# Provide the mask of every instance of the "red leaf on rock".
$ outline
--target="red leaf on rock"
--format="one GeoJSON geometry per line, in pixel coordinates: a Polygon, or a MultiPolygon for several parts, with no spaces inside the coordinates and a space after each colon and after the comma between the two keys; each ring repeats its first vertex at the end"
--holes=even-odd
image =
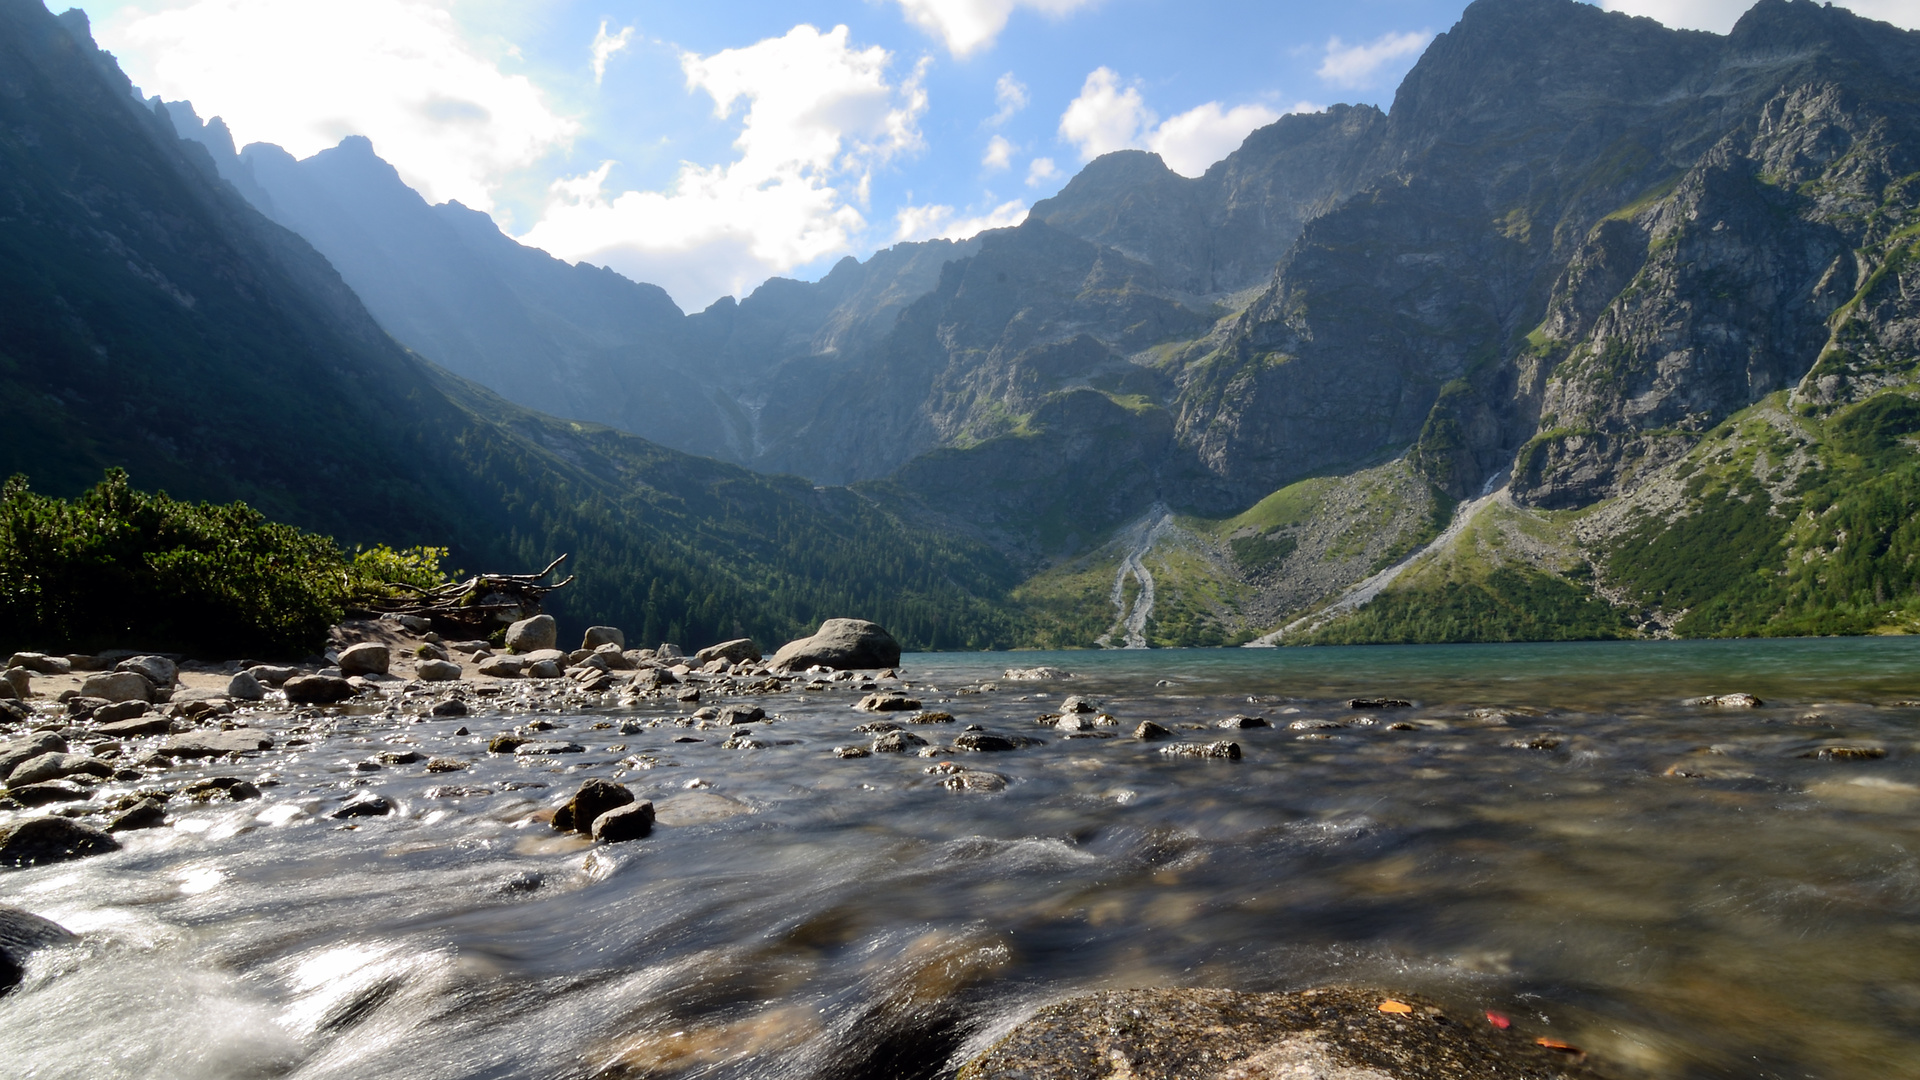
{"type": "Polygon", "coordinates": [[[1485,1015],[1488,1021],[1497,1028],[1503,1030],[1510,1028],[1511,1024],[1511,1020],[1503,1014],[1491,1011],[1487,1011],[1485,1015]]]}

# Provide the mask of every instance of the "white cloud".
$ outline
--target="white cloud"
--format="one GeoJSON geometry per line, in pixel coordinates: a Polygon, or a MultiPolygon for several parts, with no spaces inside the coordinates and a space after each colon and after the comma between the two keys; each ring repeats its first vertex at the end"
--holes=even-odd
{"type": "Polygon", "coordinates": [[[116,53],[143,91],[174,100],[192,100],[201,116],[222,116],[240,143],[268,140],[303,158],[333,145],[349,134],[365,135],[408,183],[434,202],[455,198],[480,209],[492,209],[492,193],[505,175],[527,166],[574,137],[578,125],[553,111],[526,77],[504,73],[468,46],[443,3],[420,0],[334,0],[326,4],[293,4],[270,0],[192,0],[182,6],[151,13],[126,7],[96,28],[102,44],[116,53]]]}
{"type": "MultiPolygon", "coordinates": [[[[1752,4],[1746,0],[1604,0],[1602,6],[1609,10],[1654,18],[1672,28],[1706,30],[1726,34],[1752,4]]],[[[1909,29],[1920,29],[1920,4],[1912,0],[1838,0],[1836,6],[1845,7],[1864,17],[1885,21],[1909,29]]]]}
{"type": "MultiPolygon", "coordinates": [[[[1075,146],[1084,161],[1121,149],[1147,149],[1159,154],[1168,167],[1186,176],[1195,176],[1239,146],[1251,131],[1276,121],[1281,114],[1263,104],[1243,104],[1228,108],[1210,101],[1162,122],[1147,105],[1137,86],[1123,86],[1117,73],[1103,66],[1087,76],[1080,95],[1069,105],[1060,122],[1059,134],[1075,146]]],[[[1047,177],[1030,174],[1028,183],[1034,184],[1047,177]]]]}
{"type": "Polygon", "coordinates": [[[1060,175],[1060,171],[1052,159],[1044,156],[1031,160],[1026,181],[1027,186],[1037,186],[1060,175]]]}
{"type": "Polygon", "coordinates": [[[1317,71],[1319,77],[1337,86],[1359,88],[1368,86],[1380,69],[1395,60],[1419,54],[1434,35],[1428,31],[1388,33],[1367,44],[1345,45],[1338,36],[1329,39],[1323,60],[1317,71]]]}
{"type": "Polygon", "coordinates": [[[873,169],[895,156],[923,146],[918,121],[927,108],[923,62],[896,85],[887,78],[892,56],[883,48],[852,48],[845,25],[826,33],[802,24],[781,37],[707,56],[682,54],[688,89],[712,96],[716,116],[729,119],[744,108],[734,161],[709,165],[685,161],[667,191],[607,191],[611,165],[553,184],[543,218],[520,239],[566,259],[606,264],[636,279],[659,283],[685,307],[698,308],[724,294],[738,295],[765,278],[849,249],[868,227],[863,210],[873,169]]]}
{"type": "Polygon", "coordinates": [[[1009,168],[1015,148],[1013,144],[1003,136],[996,135],[990,140],[981,164],[990,171],[999,171],[1009,168]]]}
{"type": "Polygon", "coordinates": [[[995,98],[998,111],[988,121],[989,125],[998,126],[1004,123],[1030,103],[1028,87],[1009,72],[998,77],[995,86],[995,98]]]}
{"type": "Polygon", "coordinates": [[[991,46],[1018,7],[1029,8],[1054,17],[1062,17],[1097,0],[897,0],[907,19],[929,35],[941,39],[953,56],[962,57],[991,46]]]}
{"type": "Polygon", "coordinates": [[[988,229],[1008,227],[1020,224],[1027,215],[1028,207],[1018,199],[1001,204],[978,216],[959,218],[954,207],[947,205],[908,206],[897,212],[894,242],[927,240],[936,238],[961,239],[973,236],[988,229]]]}
{"type": "Polygon", "coordinates": [[[609,20],[602,19],[590,48],[596,86],[602,83],[608,61],[613,55],[626,49],[629,45],[634,30],[632,26],[624,28],[616,35],[607,34],[609,20]]]}

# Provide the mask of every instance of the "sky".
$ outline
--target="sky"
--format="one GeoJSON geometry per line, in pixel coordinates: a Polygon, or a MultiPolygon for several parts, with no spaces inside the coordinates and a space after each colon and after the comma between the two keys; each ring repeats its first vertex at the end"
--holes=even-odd
{"type": "MultiPolygon", "coordinates": [[[[1278,116],[1344,102],[1390,106],[1394,89],[1428,42],[1460,17],[1462,0],[821,0],[80,0],[98,39],[146,94],[193,102],[201,117],[222,116],[240,143],[272,142],[303,158],[361,134],[430,202],[454,200],[491,213],[506,233],[567,260],[591,262],[664,287],[685,310],[748,292],[771,275],[816,279],[845,255],[864,256],[903,240],[961,236],[1016,223],[1096,155],[1129,147],[1157,151],[1173,170],[1195,176],[1278,116]]],[[[1726,32],[1747,5],[1739,0],[1602,0],[1602,5],[1682,27],[1726,32]]],[[[1920,0],[1842,0],[1859,13],[1920,30],[1920,0]]]]}

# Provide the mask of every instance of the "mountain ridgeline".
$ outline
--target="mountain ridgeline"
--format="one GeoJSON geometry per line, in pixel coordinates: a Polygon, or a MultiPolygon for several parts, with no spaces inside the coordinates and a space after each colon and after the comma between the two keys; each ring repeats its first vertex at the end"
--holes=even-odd
{"type": "MultiPolygon", "coordinates": [[[[1388,112],[1358,105],[1281,118],[1196,179],[1136,150],[1099,157],[1018,225],[957,242],[904,243],[807,283],[779,279],[689,316],[657,288],[519,246],[472,209],[428,205],[358,138],[301,162],[270,145],[243,148],[185,103],[133,103],[116,69],[96,57],[104,97],[168,176],[248,243],[249,272],[285,281],[288,335],[305,318],[342,342],[276,354],[218,388],[232,402],[285,400],[285,385],[316,385],[265,457],[251,456],[196,402],[87,404],[79,386],[12,394],[55,455],[90,469],[164,444],[154,477],[192,491],[178,471],[326,527],[501,534],[529,556],[563,534],[627,571],[580,598],[629,612],[653,602],[648,567],[675,566],[678,611],[737,611],[773,596],[782,626],[840,597],[915,611],[916,644],[1186,644],[1547,639],[1636,635],[1866,632],[1920,628],[1920,260],[1920,35],[1805,0],[1760,0],[1726,36],[1677,30],[1571,0],[1476,0],[1407,75],[1388,112]],[[269,363],[299,364],[301,381],[245,383],[269,363]],[[324,468],[272,461],[292,448],[324,468]]],[[[235,304],[236,330],[215,332],[223,299],[140,247],[127,263],[102,239],[96,260],[148,283],[138,302],[197,336],[165,335],[126,384],[226,355],[262,308],[235,304]]],[[[79,363],[132,362],[74,330],[81,286],[20,301],[79,363]]]]}

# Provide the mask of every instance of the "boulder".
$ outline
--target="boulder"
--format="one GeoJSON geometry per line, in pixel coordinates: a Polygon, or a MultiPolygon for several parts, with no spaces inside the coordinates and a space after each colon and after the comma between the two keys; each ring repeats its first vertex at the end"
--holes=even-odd
{"type": "Polygon", "coordinates": [[[552,660],[540,660],[528,665],[526,669],[526,676],[533,679],[555,679],[562,678],[565,672],[559,662],[552,660]]]}
{"type": "Polygon", "coordinates": [[[266,688],[251,671],[242,671],[230,678],[225,689],[225,695],[233,700],[255,702],[263,700],[266,694],[266,688]]]}
{"type": "Polygon", "coordinates": [[[108,833],[116,833],[158,827],[165,823],[165,805],[156,799],[144,798],[125,809],[112,818],[107,827],[108,833]]]}
{"type": "Polygon", "coordinates": [[[724,642],[699,650],[694,657],[697,663],[704,664],[719,660],[724,660],[730,663],[757,662],[762,659],[762,653],[750,638],[740,638],[724,642]]]}
{"type": "Polygon", "coordinates": [[[12,655],[6,666],[8,668],[19,667],[41,675],[68,675],[73,669],[72,662],[64,657],[57,657],[35,652],[19,652],[12,655]]]}
{"type": "Polygon", "coordinates": [[[733,704],[720,707],[716,717],[716,722],[725,726],[733,726],[763,722],[767,715],[763,707],[755,705],[733,704]]]}
{"type": "Polygon", "coordinates": [[[448,718],[465,716],[469,714],[469,708],[465,702],[456,698],[452,698],[434,704],[429,711],[430,715],[437,718],[448,718]]]}
{"type": "Polygon", "coordinates": [[[509,679],[519,678],[523,675],[526,664],[522,658],[508,655],[495,655],[486,658],[479,663],[477,670],[481,676],[492,678],[509,679]]]}
{"type": "Polygon", "coordinates": [[[263,685],[276,688],[283,686],[288,680],[303,674],[300,669],[290,667],[267,665],[255,665],[248,668],[247,672],[252,675],[263,685]]]}
{"type": "Polygon", "coordinates": [[[236,729],[229,731],[201,731],[182,733],[156,748],[155,753],[164,757],[184,759],[197,759],[265,750],[273,747],[273,741],[269,736],[247,729],[236,729]]]}
{"type": "Polygon", "coordinates": [[[28,955],[39,949],[76,940],[75,936],[56,923],[16,907],[0,905],[0,995],[4,995],[23,980],[28,955]]]}
{"type": "Polygon", "coordinates": [[[91,674],[83,682],[80,688],[81,696],[99,698],[111,702],[138,701],[151,702],[157,699],[155,684],[139,673],[130,670],[91,674]]]}
{"type": "Polygon", "coordinates": [[[864,619],[827,619],[813,636],[787,643],[778,650],[769,665],[773,670],[791,672],[817,665],[838,670],[875,669],[897,666],[901,653],[900,645],[883,627],[864,619]]]}
{"type": "Polygon", "coordinates": [[[1175,735],[1171,730],[1157,723],[1150,721],[1143,721],[1136,728],[1133,734],[1133,738],[1144,741],[1155,741],[1171,738],[1175,735]]]}
{"type": "Polygon", "coordinates": [[[594,819],[591,826],[591,836],[598,843],[616,843],[642,839],[651,834],[655,821],[655,808],[651,801],[637,801],[606,811],[594,819]]]}
{"type": "Polygon", "coordinates": [[[960,1069],[957,1080],[1010,1080],[1039,1077],[1055,1080],[1090,1080],[1123,1074],[1132,1080],[1222,1080],[1260,1077],[1344,1080],[1566,1080],[1591,1077],[1578,1050],[1550,1048],[1470,1016],[1448,1016],[1441,1007],[1414,996],[1348,988],[1327,988],[1289,993],[1245,993],[1215,989],[1171,989],[1107,991],[1046,1006],[960,1069]]]}
{"type": "Polygon", "coordinates": [[[28,760],[15,767],[5,778],[9,787],[24,786],[81,774],[103,778],[112,777],[115,768],[109,763],[86,755],[52,752],[28,760]]]}
{"type": "Polygon", "coordinates": [[[115,665],[115,672],[132,672],[141,675],[158,688],[167,688],[173,686],[177,678],[178,670],[177,666],[172,660],[156,655],[139,655],[122,660],[115,665]]]}
{"type": "Polygon", "coordinates": [[[557,624],[551,616],[539,615],[510,624],[505,635],[505,645],[510,652],[521,654],[555,648],[557,641],[557,624]]]}
{"type": "Polygon", "coordinates": [[[455,681],[461,678],[463,673],[461,665],[447,660],[427,660],[417,663],[415,670],[416,677],[422,681],[435,682],[455,681]]]}
{"type": "Polygon", "coordinates": [[[7,787],[7,796],[23,806],[34,807],[60,802],[84,801],[92,797],[91,789],[67,780],[50,780],[37,783],[7,787]]]}
{"type": "Polygon", "coordinates": [[[334,704],[352,697],[356,691],[345,677],[315,674],[298,676],[286,680],[284,688],[288,701],[295,704],[334,704]]]}
{"type": "Polygon", "coordinates": [[[63,817],[35,817],[0,825],[0,866],[29,866],[65,861],[117,850],[120,844],[103,831],[63,817]]]}
{"type": "Polygon", "coordinates": [[[32,759],[48,753],[65,753],[70,748],[67,740],[56,732],[44,731],[35,733],[0,747],[0,781],[21,764],[32,759]]]}
{"type": "Polygon", "coordinates": [[[595,626],[587,629],[584,635],[582,648],[589,650],[596,650],[606,645],[612,644],[619,650],[624,650],[626,640],[623,632],[619,628],[608,626],[595,626]]]}
{"type": "Polygon", "coordinates": [[[342,651],[339,655],[338,665],[343,676],[364,675],[384,675],[389,673],[391,665],[391,650],[383,644],[368,642],[354,645],[342,651]]]}
{"type": "Polygon", "coordinates": [[[148,702],[134,700],[107,704],[94,708],[91,719],[97,724],[109,724],[131,719],[145,715],[150,711],[148,702]]]}
{"type": "Polygon", "coordinates": [[[31,672],[25,668],[16,667],[7,669],[0,677],[0,681],[4,681],[9,691],[8,696],[21,699],[31,697],[31,672]]]}
{"type": "Polygon", "coordinates": [[[144,714],[133,718],[100,725],[94,729],[94,734],[104,736],[117,738],[169,734],[172,729],[172,722],[166,715],[152,714],[144,714]]]}
{"type": "Polygon", "coordinates": [[[608,811],[631,804],[636,800],[634,794],[623,785],[600,779],[589,779],[583,782],[575,794],[557,810],[552,821],[553,829],[591,834],[596,820],[608,811]]]}

